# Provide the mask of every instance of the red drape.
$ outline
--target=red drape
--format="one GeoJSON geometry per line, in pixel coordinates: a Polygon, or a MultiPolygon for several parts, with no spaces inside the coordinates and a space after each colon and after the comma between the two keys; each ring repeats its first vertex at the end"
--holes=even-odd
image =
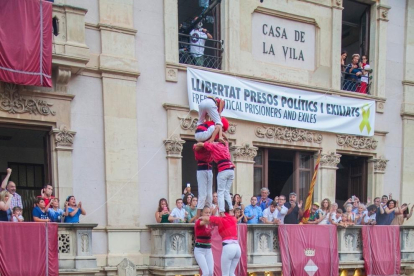
{"type": "Polygon", "coordinates": [[[58,260],[58,225],[55,223],[14,223],[4,222],[0,224],[0,274],[3,276],[19,276],[38,275],[55,276],[59,275],[58,260]]]}
{"type": "MultiPolygon", "coordinates": [[[[235,271],[236,276],[247,276],[247,224],[238,224],[238,241],[241,248],[241,257],[238,265],[235,271]]],[[[221,263],[222,243],[222,239],[218,232],[217,226],[212,233],[212,240],[211,242],[212,246],[212,250],[214,261],[214,276],[221,276],[221,263]]]]}
{"type": "Polygon", "coordinates": [[[365,262],[365,271],[367,276],[382,276],[380,275],[395,276],[400,275],[400,266],[401,262],[400,253],[400,231],[399,226],[363,226],[362,230],[363,250],[363,254],[365,262]]]}
{"type": "Polygon", "coordinates": [[[30,85],[52,87],[51,73],[52,57],[52,3],[42,0],[26,0],[22,1],[10,0],[0,0],[0,80],[7,82],[26,85],[30,85]]]}
{"type": "Polygon", "coordinates": [[[280,250],[282,259],[282,263],[283,275],[296,276],[337,276],[339,269],[339,261],[337,243],[337,237],[336,226],[332,225],[279,225],[278,231],[279,235],[280,250]]]}

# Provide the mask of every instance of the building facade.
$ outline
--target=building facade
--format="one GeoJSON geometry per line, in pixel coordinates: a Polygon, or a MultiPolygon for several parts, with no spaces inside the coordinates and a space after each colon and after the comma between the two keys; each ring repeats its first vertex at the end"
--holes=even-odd
{"type": "Polygon", "coordinates": [[[273,197],[295,191],[301,199],[305,199],[313,172],[315,154],[321,152],[321,163],[314,195],[315,202],[325,198],[342,203],[354,194],[363,201],[392,192],[393,198],[409,203],[414,196],[412,181],[414,173],[413,151],[414,115],[412,94],[414,86],[414,0],[263,0],[222,0],[203,23],[214,39],[206,43],[204,64],[196,64],[183,58],[180,24],[203,12],[198,1],[170,0],[145,1],[141,0],[54,0],[53,17],[58,32],[53,39],[53,89],[29,87],[0,82],[1,174],[10,166],[13,170],[12,178],[18,185],[18,190],[28,205],[44,183],[53,183],[56,196],[63,199],[72,194],[82,203],[88,214],[80,222],[98,224],[93,231],[93,253],[97,259],[98,275],[116,275],[109,272],[126,258],[137,266],[149,266],[153,240],[147,225],[155,222],[154,215],[161,197],[167,198],[171,208],[188,182],[196,192],[196,181],[192,149],[197,112],[190,111],[187,89],[187,68],[194,68],[266,84],[339,97],[375,101],[375,131],[373,136],[358,136],[231,119],[229,133],[233,161],[236,166],[233,192],[242,195],[245,203],[263,187],[268,187],[273,197]],[[344,88],[344,73],[339,59],[344,48],[348,52],[347,65],[353,54],[367,55],[371,69],[368,94],[354,92],[344,88]]]}

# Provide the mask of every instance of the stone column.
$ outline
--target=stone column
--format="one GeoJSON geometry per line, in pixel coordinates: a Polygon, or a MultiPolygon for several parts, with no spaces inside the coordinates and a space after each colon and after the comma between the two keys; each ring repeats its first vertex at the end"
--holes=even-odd
{"type": "Polygon", "coordinates": [[[232,189],[234,193],[236,193],[249,197],[253,195],[254,183],[254,158],[257,154],[258,148],[245,143],[243,146],[231,146],[230,150],[233,156],[233,162],[236,166],[235,173],[235,178],[232,189]]]}
{"type": "Polygon", "coordinates": [[[166,155],[167,160],[168,174],[168,202],[170,202],[170,205],[174,205],[177,198],[181,197],[182,191],[182,156],[183,144],[186,142],[178,137],[173,137],[172,139],[164,140],[164,142],[166,149],[167,157],[166,155]]]}
{"type": "MultiPolygon", "coordinates": [[[[401,189],[401,202],[410,202],[414,197],[414,190],[412,184],[414,177],[414,162],[412,162],[414,150],[414,141],[412,138],[414,134],[414,67],[414,0],[406,0],[406,6],[405,35],[405,50],[404,63],[403,98],[401,115],[403,120],[402,124],[403,128],[402,132],[403,138],[402,161],[401,168],[402,166],[401,189]]],[[[410,219],[404,224],[412,225],[414,224],[414,220],[410,219]]]]}
{"type": "Polygon", "coordinates": [[[387,163],[390,160],[387,160],[382,157],[381,157],[377,159],[372,159],[368,160],[369,165],[368,170],[368,178],[367,197],[372,199],[371,200],[372,202],[374,198],[378,196],[382,196],[383,194],[383,184],[385,171],[387,163]]]}
{"type": "Polygon", "coordinates": [[[99,22],[98,26],[101,37],[101,53],[99,57],[99,69],[102,75],[104,130],[105,174],[107,201],[106,207],[107,213],[108,245],[108,266],[116,266],[126,257],[139,266],[144,260],[140,252],[140,233],[136,228],[139,223],[139,204],[130,204],[139,198],[138,173],[138,149],[137,94],[138,62],[135,56],[136,49],[135,40],[136,31],[133,18],[135,5],[133,0],[125,0],[121,2],[117,0],[99,0],[99,22]]]}
{"type": "Polygon", "coordinates": [[[331,54],[332,58],[331,63],[331,76],[332,74],[331,81],[332,79],[331,87],[335,89],[341,89],[341,71],[339,59],[340,54],[341,50],[342,20],[342,0],[332,0],[332,47],[331,54]]]}
{"type": "Polygon", "coordinates": [[[73,179],[72,156],[74,137],[76,132],[69,130],[65,125],[61,125],[60,128],[56,128],[52,130],[50,134],[52,135],[54,143],[54,150],[52,155],[55,160],[56,161],[51,163],[55,165],[53,169],[56,181],[55,186],[55,196],[59,197],[62,200],[68,196],[73,194],[73,179]]]}
{"type": "Polygon", "coordinates": [[[341,154],[335,154],[337,153],[332,151],[325,154],[322,153],[321,156],[320,165],[317,179],[318,179],[314,195],[316,201],[321,202],[324,198],[328,198],[333,202],[335,201],[336,185],[336,174],[337,166],[340,161],[341,154]]]}
{"type": "MultiPolygon", "coordinates": [[[[385,97],[385,83],[387,74],[386,70],[387,66],[387,34],[388,12],[391,7],[381,4],[376,5],[372,5],[371,11],[373,11],[373,9],[377,9],[376,12],[370,12],[375,15],[372,21],[371,19],[371,32],[375,34],[370,37],[372,45],[377,45],[374,54],[374,60],[372,60],[373,54],[374,53],[370,52],[370,64],[375,64],[374,69],[373,89],[370,91],[376,91],[375,95],[381,97],[385,97]],[[376,24],[373,23],[376,18],[376,24]]],[[[371,46],[372,48],[376,46],[371,46]]]]}

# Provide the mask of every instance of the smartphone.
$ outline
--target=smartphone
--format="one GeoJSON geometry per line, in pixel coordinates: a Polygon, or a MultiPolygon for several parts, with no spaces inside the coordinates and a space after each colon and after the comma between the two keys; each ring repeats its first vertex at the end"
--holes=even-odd
{"type": "Polygon", "coordinates": [[[164,207],[163,209],[164,211],[168,211],[167,207],[164,207]]]}
{"type": "Polygon", "coordinates": [[[187,183],[187,187],[190,187],[190,183],[187,183]]]}
{"type": "Polygon", "coordinates": [[[356,201],[355,200],[355,195],[353,195],[352,198],[352,202],[356,201]]]}

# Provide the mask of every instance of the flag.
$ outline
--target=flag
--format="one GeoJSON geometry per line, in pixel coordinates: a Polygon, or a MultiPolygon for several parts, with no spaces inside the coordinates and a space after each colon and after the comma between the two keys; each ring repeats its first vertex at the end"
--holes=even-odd
{"type": "Polygon", "coordinates": [[[303,216],[301,222],[301,223],[305,224],[308,222],[310,215],[312,205],[312,201],[314,188],[316,181],[317,174],[320,162],[321,154],[321,152],[319,152],[315,167],[313,177],[310,186],[308,194],[305,205],[303,216]]]}

